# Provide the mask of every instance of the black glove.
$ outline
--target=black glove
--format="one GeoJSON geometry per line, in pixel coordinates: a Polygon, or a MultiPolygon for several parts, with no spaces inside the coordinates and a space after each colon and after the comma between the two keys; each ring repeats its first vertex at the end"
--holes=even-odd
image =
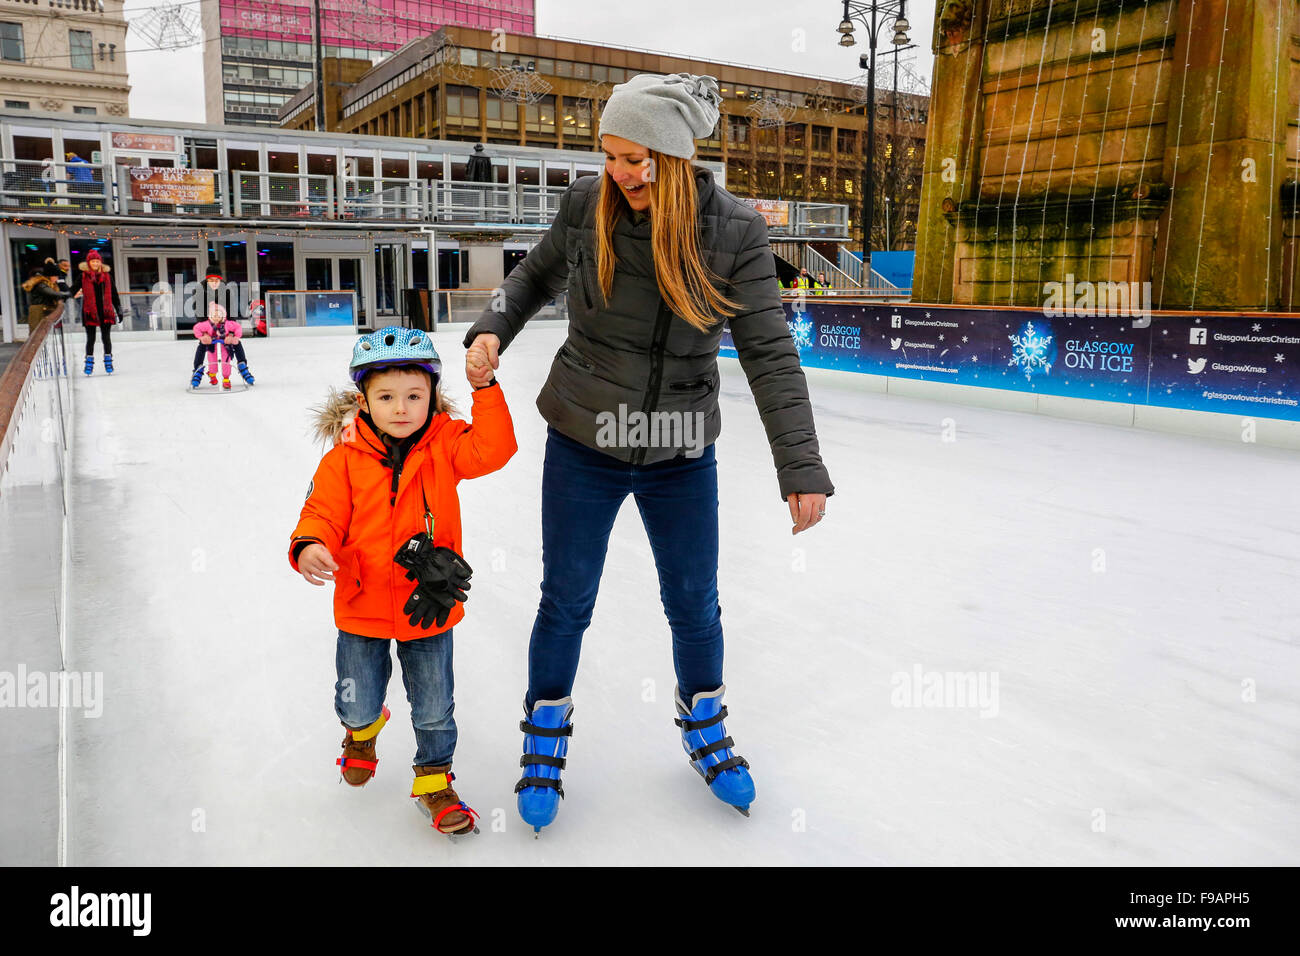
{"type": "Polygon", "coordinates": [[[410,539],[395,556],[394,561],[407,570],[406,576],[408,580],[417,581],[420,586],[436,591],[450,594],[457,601],[467,601],[467,592],[470,588],[469,580],[472,575],[472,569],[464,559],[452,549],[441,546],[435,546],[427,534],[417,534],[410,539]]]}
{"type": "Polygon", "coordinates": [[[418,626],[426,630],[436,624],[439,628],[445,624],[456,601],[447,591],[433,589],[423,584],[417,584],[402,610],[409,616],[409,624],[414,627],[418,626]]]}

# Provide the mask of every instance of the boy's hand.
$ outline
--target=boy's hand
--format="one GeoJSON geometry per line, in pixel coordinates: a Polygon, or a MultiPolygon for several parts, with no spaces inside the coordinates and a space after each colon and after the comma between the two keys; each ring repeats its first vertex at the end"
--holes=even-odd
{"type": "Polygon", "coordinates": [[[212,337],[209,335],[201,335],[200,338],[200,342],[205,345],[212,344],[212,337]]]}
{"type": "Polygon", "coordinates": [[[334,572],[338,570],[338,566],[324,545],[317,543],[313,543],[302,550],[298,559],[299,572],[307,582],[321,587],[327,580],[333,580],[334,572]]]}
{"type": "Polygon", "coordinates": [[[499,367],[498,353],[500,346],[499,336],[489,333],[484,333],[477,336],[466,354],[466,375],[471,385],[477,388],[487,385],[492,379],[493,371],[499,367]]]}

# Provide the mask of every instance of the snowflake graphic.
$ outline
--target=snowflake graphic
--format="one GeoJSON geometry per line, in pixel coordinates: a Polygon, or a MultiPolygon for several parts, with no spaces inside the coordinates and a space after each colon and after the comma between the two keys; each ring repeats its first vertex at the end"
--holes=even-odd
{"type": "Polygon", "coordinates": [[[1024,372],[1028,382],[1034,375],[1049,375],[1055,356],[1055,348],[1049,326],[1046,333],[1037,332],[1032,321],[1028,321],[1018,334],[1008,335],[1014,349],[1008,365],[1016,367],[1024,372]]]}
{"type": "Polygon", "coordinates": [[[788,322],[790,329],[791,335],[798,351],[802,352],[806,348],[812,347],[813,341],[813,324],[810,319],[799,317],[788,322]]]}

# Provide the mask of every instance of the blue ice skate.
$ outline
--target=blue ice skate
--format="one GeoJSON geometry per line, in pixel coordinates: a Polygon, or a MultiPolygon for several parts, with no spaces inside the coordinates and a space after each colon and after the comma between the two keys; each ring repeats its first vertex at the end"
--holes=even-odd
{"type": "Polygon", "coordinates": [[[114,371],[112,354],[105,354],[103,361],[106,374],[112,374],[114,371]]]}
{"type": "Polygon", "coordinates": [[[93,355],[87,355],[85,359],[84,372],[87,377],[93,373],[94,365],[94,360],[93,355]]]}
{"type": "Polygon", "coordinates": [[[196,389],[200,386],[204,372],[203,366],[201,365],[194,370],[191,382],[191,388],[196,389]]]}
{"type": "Polygon", "coordinates": [[[679,688],[675,690],[675,702],[679,717],[673,720],[681,730],[683,746],[691,761],[691,765],[705,780],[713,794],[745,815],[749,816],[749,806],[755,797],[755,787],[748,771],[749,762],[731,752],[734,742],[726,733],[723,721],[729,712],[722,702],[725,684],[715,690],[695,694],[690,709],[685,705],[679,688]]]}
{"type": "Polygon", "coordinates": [[[526,698],[524,704],[525,720],[521,721],[520,728],[525,734],[520,766],[524,768],[522,777],[516,786],[518,813],[539,834],[541,828],[553,822],[558,812],[559,802],[564,795],[559,774],[566,764],[568,738],[574,730],[570,719],[574,708],[570,696],[556,700],[538,700],[529,714],[526,698]]]}
{"type": "Polygon", "coordinates": [[[238,362],[238,370],[247,384],[251,386],[255,384],[254,377],[248,367],[246,362],[238,362]]]}

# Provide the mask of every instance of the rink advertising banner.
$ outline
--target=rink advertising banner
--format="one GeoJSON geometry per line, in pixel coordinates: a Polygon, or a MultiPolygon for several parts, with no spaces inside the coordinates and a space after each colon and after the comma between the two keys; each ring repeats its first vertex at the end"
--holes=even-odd
{"type": "MultiPolygon", "coordinates": [[[[832,303],[806,297],[804,306],[786,301],[787,323],[803,365],[886,376],[969,385],[1074,398],[1160,406],[1300,421],[1300,320],[1271,316],[1193,314],[1153,315],[1149,322],[1122,315],[1048,315],[1041,310],[832,303]]],[[[724,331],[722,355],[736,356],[729,329],[724,331]]]]}
{"type": "Polygon", "coordinates": [[[142,202],[176,204],[211,204],[215,202],[215,186],[214,171],[164,167],[130,167],[129,172],[132,200],[142,202]]]}
{"type": "Polygon", "coordinates": [[[178,152],[176,136],[122,132],[112,132],[111,136],[112,148],[120,150],[132,150],[166,152],[178,152]]]}

